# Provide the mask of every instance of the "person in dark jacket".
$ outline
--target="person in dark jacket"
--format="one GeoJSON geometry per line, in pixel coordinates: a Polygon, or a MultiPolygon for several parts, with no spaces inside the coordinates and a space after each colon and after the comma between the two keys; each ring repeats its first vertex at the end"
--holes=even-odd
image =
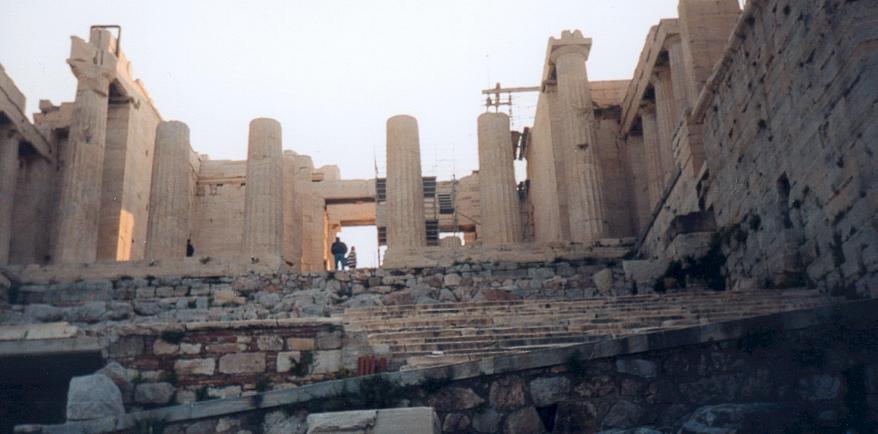
{"type": "Polygon", "coordinates": [[[356,269],[357,265],[357,258],[356,253],[355,246],[351,246],[349,254],[347,256],[346,261],[346,265],[348,269],[356,269]]]}
{"type": "Polygon", "coordinates": [[[337,236],[331,247],[331,252],[334,258],[335,266],[335,270],[342,270],[344,266],[346,254],[348,250],[346,244],[341,241],[337,236]]]}

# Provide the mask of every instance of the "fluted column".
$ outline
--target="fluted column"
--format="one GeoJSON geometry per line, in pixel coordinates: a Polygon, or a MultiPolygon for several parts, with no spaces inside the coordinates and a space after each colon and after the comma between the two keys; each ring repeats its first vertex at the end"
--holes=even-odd
{"type": "Polygon", "coordinates": [[[661,190],[665,188],[669,182],[675,164],[672,151],[673,134],[679,114],[674,93],[670,70],[667,66],[657,66],[655,70],[654,81],[656,112],[656,117],[659,139],[659,150],[661,173],[661,190]]]}
{"type": "Polygon", "coordinates": [[[324,206],[323,199],[317,195],[312,181],[313,163],[310,157],[298,154],[295,159],[295,199],[299,210],[297,222],[301,221],[300,255],[301,271],[305,272],[324,271],[324,206]]]}
{"type": "Polygon", "coordinates": [[[302,208],[297,199],[297,179],[296,174],[297,170],[296,163],[297,154],[290,150],[283,150],[283,239],[282,248],[284,260],[289,263],[297,270],[301,271],[302,233],[302,208]]]}
{"type": "Polygon", "coordinates": [[[190,189],[190,148],[189,129],[186,124],[176,121],[160,122],[157,128],[151,183],[146,251],[146,259],[168,259],[185,257],[189,235],[190,215],[192,196],[190,189]]]}
{"type": "Polygon", "coordinates": [[[53,259],[55,263],[92,262],[96,259],[101,198],[103,166],[105,145],[109,87],[115,72],[117,59],[111,51],[113,40],[108,31],[93,29],[88,43],[74,37],[69,63],[78,80],[73,115],[68,142],[70,158],[64,164],[60,186],[57,220],[57,234],[53,252],[53,259]]]}
{"type": "Polygon", "coordinates": [[[659,137],[656,116],[655,105],[652,103],[643,103],[639,111],[643,133],[643,148],[646,172],[648,213],[652,212],[662,193],[661,182],[661,164],[659,152],[659,137]]]}
{"type": "Polygon", "coordinates": [[[12,231],[12,222],[19,163],[18,157],[19,139],[18,135],[13,129],[0,130],[0,265],[7,265],[9,261],[10,246],[12,231]]]}
{"type": "Polygon", "coordinates": [[[502,113],[483,113],[478,119],[479,183],[481,224],[479,238],[488,246],[521,242],[520,219],[513,164],[514,160],[509,117],[502,113]]]}
{"type": "Polygon", "coordinates": [[[387,238],[388,248],[413,248],[426,246],[426,237],[423,188],[421,168],[418,126],[415,118],[407,115],[397,115],[387,120],[387,180],[386,184],[387,194],[387,238]]]}
{"type": "Polygon", "coordinates": [[[254,119],[250,124],[249,132],[243,239],[243,254],[248,257],[255,257],[267,255],[280,256],[283,237],[283,162],[281,125],[276,120],[264,118],[254,119]]]}
{"type": "Polygon", "coordinates": [[[555,66],[557,79],[557,98],[559,123],[562,127],[560,137],[564,151],[566,180],[568,184],[567,193],[571,240],[578,242],[589,242],[604,237],[607,231],[607,224],[605,220],[601,186],[602,179],[595,147],[596,140],[592,102],[585,63],[588,57],[591,44],[591,40],[582,37],[579,31],[572,32],[565,31],[560,39],[552,39],[551,59],[555,66]]]}

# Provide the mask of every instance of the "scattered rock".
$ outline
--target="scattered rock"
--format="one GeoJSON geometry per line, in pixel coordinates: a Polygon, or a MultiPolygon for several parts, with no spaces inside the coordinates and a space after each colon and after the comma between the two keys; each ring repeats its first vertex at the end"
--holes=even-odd
{"type": "Polygon", "coordinates": [[[592,275],[593,282],[600,293],[605,294],[609,293],[613,286],[613,274],[611,269],[606,268],[592,275]]]}

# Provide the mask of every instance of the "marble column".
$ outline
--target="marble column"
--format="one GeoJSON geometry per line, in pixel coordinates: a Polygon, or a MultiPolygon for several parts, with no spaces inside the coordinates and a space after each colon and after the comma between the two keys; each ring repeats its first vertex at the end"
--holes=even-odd
{"type": "Polygon", "coordinates": [[[161,122],[157,127],[151,183],[147,232],[146,259],[185,258],[190,227],[190,212],[193,194],[190,190],[190,148],[189,129],[186,124],[176,121],[161,122]]]}
{"type": "Polygon", "coordinates": [[[243,232],[242,249],[244,257],[281,256],[283,233],[283,165],[282,132],[280,123],[275,120],[266,118],[257,118],[250,123],[248,144],[247,179],[245,194],[244,228],[243,232]]]}
{"type": "Polygon", "coordinates": [[[312,174],[314,167],[312,160],[309,156],[297,155],[295,161],[296,170],[295,175],[295,188],[296,194],[295,199],[300,211],[301,221],[301,251],[300,258],[302,272],[324,271],[324,206],[323,199],[317,195],[312,180],[312,174]]]}
{"type": "Polygon", "coordinates": [[[296,164],[297,154],[290,150],[283,150],[283,239],[282,248],[284,260],[296,270],[301,271],[302,237],[302,212],[301,205],[297,199],[297,179],[296,175],[297,169],[296,164]]]}
{"type": "Polygon", "coordinates": [[[552,39],[551,60],[555,66],[557,81],[557,114],[562,131],[559,135],[564,151],[568,206],[571,240],[577,242],[590,242],[606,236],[607,231],[601,187],[602,178],[596,152],[595,123],[590,90],[585,63],[591,47],[591,40],[582,37],[579,31],[571,32],[565,31],[560,39],[552,39]]]}
{"type": "Polygon", "coordinates": [[[13,129],[2,129],[0,133],[0,205],[0,241],[0,265],[7,265],[9,261],[10,246],[13,228],[12,223],[19,164],[18,154],[19,146],[19,136],[13,129]]]}
{"type": "Polygon", "coordinates": [[[670,70],[667,66],[657,66],[654,70],[654,78],[653,82],[655,91],[656,118],[659,140],[659,152],[661,172],[661,187],[662,191],[668,185],[675,165],[672,150],[673,135],[679,114],[674,93],[670,70]]]}
{"type": "Polygon", "coordinates": [[[509,117],[503,113],[483,113],[478,119],[479,182],[481,226],[479,237],[486,246],[516,243],[521,242],[521,231],[519,210],[513,163],[514,159],[509,117]]]}
{"type": "Polygon", "coordinates": [[[72,122],[69,132],[68,145],[70,158],[64,162],[60,185],[55,244],[53,250],[53,261],[59,263],[92,262],[96,260],[106,132],[109,87],[115,73],[117,59],[112,52],[114,42],[109,32],[94,28],[88,44],[75,37],[68,63],[78,80],[72,122]]]}
{"type": "Polygon", "coordinates": [[[639,111],[643,133],[642,136],[647,188],[647,214],[651,214],[662,193],[661,182],[661,164],[659,152],[659,137],[656,116],[655,104],[648,102],[641,105],[639,111]]]}
{"type": "Polygon", "coordinates": [[[387,194],[386,214],[387,218],[387,240],[388,248],[414,248],[426,246],[426,236],[424,206],[424,199],[421,168],[418,126],[415,118],[407,115],[399,115],[390,118],[387,122],[386,164],[387,176],[386,188],[387,194]]]}

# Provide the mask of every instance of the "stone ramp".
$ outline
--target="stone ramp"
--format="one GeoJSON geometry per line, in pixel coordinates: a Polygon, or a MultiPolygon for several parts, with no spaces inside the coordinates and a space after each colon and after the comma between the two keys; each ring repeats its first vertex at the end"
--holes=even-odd
{"type": "Polygon", "coordinates": [[[816,307],[833,303],[837,300],[815,290],[764,290],[740,292],[719,292],[700,290],[662,295],[658,294],[567,300],[523,300],[391,306],[345,310],[344,317],[346,333],[362,333],[373,350],[391,355],[391,366],[405,369],[471,361],[485,357],[579,344],[657,331],[683,328],[816,307]]]}

